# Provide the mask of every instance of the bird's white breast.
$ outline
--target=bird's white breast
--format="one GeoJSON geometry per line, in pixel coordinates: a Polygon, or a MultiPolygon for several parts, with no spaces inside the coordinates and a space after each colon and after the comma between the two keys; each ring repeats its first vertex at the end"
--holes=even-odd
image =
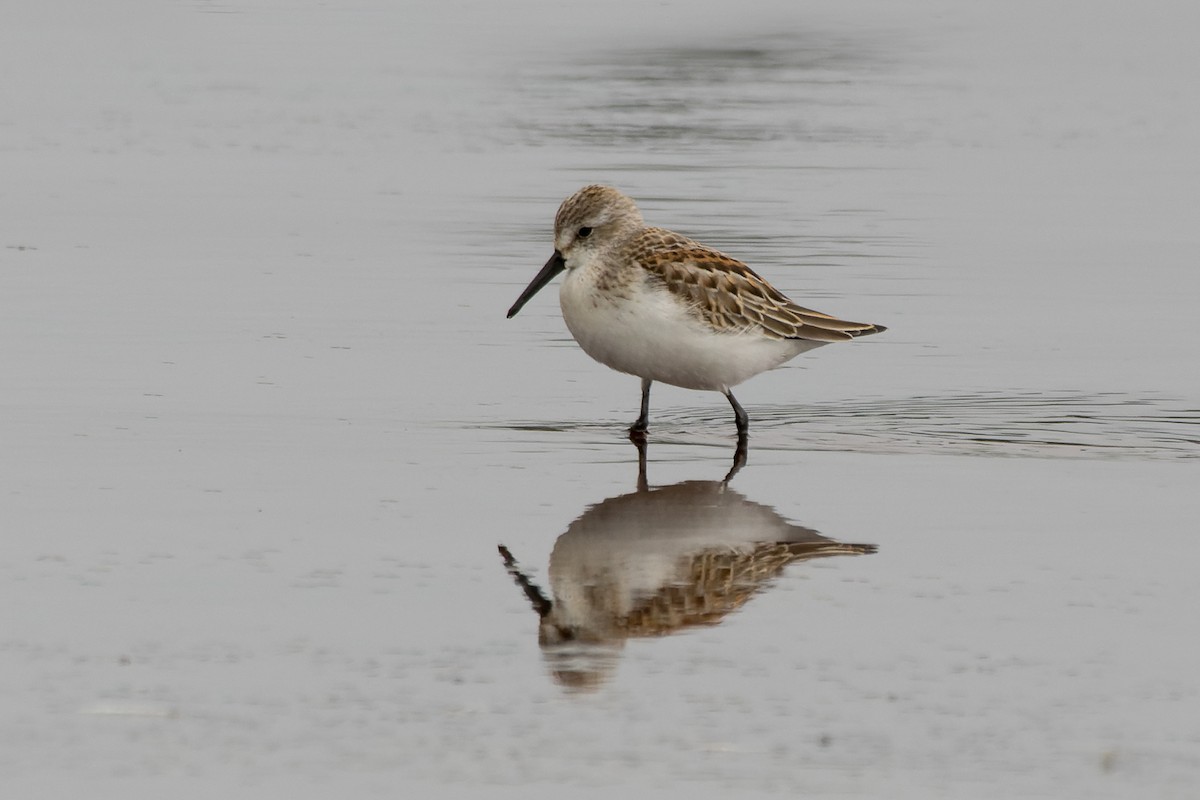
{"type": "Polygon", "coordinates": [[[565,322],[579,345],[594,359],[618,371],[690,389],[724,391],[761,372],[776,366],[821,343],[767,338],[751,330],[743,333],[721,332],[710,327],[677,296],[655,281],[647,280],[640,267],[631,264],[628,272],[615,276],[596,262],[585,262],[568,270],[560,291],[560,304],[565,322]]]}

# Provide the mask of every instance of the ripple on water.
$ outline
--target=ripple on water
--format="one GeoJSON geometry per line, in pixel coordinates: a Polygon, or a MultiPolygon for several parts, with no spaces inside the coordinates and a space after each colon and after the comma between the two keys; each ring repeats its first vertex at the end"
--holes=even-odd
{"type": "MultiPolygon", "coordinates": [[[[934,453],[998,457],[1137,459],[1200,459],[1200,408],[1176,398],[1112,393],[995,392],[871,399],[812,404],[746,405],[751,415],[751,449],[814,450],[912,454],[934,453]]],[[[655,411],[651,437],[677,444],[712,445],[732,437],[731,419],[723,403],[698,408],[676,407],[655,411]],[[717,435],[728,428],[729,436],[717,435]]],[[[595,434],[621,427],[622,420],[596,422],[515,421],[484,426],[527,432],[557,431],[595,434]]]]}
{"type": "Polygon", "coordinates": [[[549,70],[540,65],[530,66],[517,82],[524,94],[544,108],[560,109],[560,114],[511,118],[509,136],[536,143],[613,146],[663,146],[706,149],[717,143],[789,141],[821,142],[874,141],[896,134],[879,130],[869,103],[847,101],[847,84],[884,91],[892,78],[895,56],[868,35],[838,35],[828,31],[793,31],[722,42],[662,44],[606,52],[549,70]]]}

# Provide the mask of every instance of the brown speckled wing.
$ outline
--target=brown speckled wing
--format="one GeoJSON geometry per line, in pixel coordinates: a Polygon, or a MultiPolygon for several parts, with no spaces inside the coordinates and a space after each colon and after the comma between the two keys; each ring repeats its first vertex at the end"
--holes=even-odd
{"type": "Polygon", "coordinates": [[[716,624],[765,588],[792,563],[829,556],[870,554],[876,551],[875,545],[841,543],[828,540],[815,542],[768,542],[757,544],[751,552],[740,553],[725,549],[702,551],[677,564],[678,583],[663,585],[656,594],[639,598],[625,616],[614,619],[613,627],[629,636],[662,636],[690,627],[716,624]]]}
{"type": "Polygon", "coordinates": [[[647,227],[633,243],[628,256],[677,296],[686,300],[699,316],[716,330],[733,333],[756,330],[771,338],[837,342],[885,330],[883,326],[843,320],[796,305],[744,264],[717,251],[667,230],[647,227]]]}

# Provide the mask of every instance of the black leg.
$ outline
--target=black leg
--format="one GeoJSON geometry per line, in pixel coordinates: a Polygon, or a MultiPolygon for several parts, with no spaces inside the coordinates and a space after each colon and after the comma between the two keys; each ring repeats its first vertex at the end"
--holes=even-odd
{"type": "Polygon", "coordinates": [[[735,413],[737,429],[740,438],[748,435],[749,418],[746,412],[734,397],[730,390],[724,393],[729,401],[735,413]]]}
{"type": "Polygon", "coordinates": [[[747,461],[748,445],[748,436],[744,433],[739,433],[732,466],[726,475],[723,482],[728,483],[745,465],[747,461]]]}
{"type": "Polygon", "coordinates": [[[650,388],[652,383],[650,379],[642,379],[642,393],[640,415],[633,425],[630,429],[631,438],[640,435],[643,439],[648,427],[649,401],[650,388]]]}
{"type": "Polygon", "coordinates": [[[647,445],[645,435],[636,436],[631,433],[630,437],[638,451],[638,468],[637,491],[644,492],[648,491],[647,466],[647,445]]]}

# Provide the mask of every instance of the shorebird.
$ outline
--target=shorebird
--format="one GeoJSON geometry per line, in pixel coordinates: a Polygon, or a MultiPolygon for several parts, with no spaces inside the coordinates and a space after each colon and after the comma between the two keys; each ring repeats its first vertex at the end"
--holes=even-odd
{"type": "Polygon", "coordinates": [[[847,321],[797,305],[742,262],[670,230],[646,226],[634,201],[616,188],[590,184],[563,201],[555,218],[554,253],[508,311],[510,319],[560,272],[567,271],[559,296],[563,318],[576,341],[590,357],[620,372],[641,377],[641,413],[630,429],[630,436],[643,436],[648,428],[650,387],[656,381],[690,389],[722,392],[734,409],[739,439],[746,438],[750,419],[730,390],[750,378],[817,347],[884,331],[881,325],[847,321]]]}

